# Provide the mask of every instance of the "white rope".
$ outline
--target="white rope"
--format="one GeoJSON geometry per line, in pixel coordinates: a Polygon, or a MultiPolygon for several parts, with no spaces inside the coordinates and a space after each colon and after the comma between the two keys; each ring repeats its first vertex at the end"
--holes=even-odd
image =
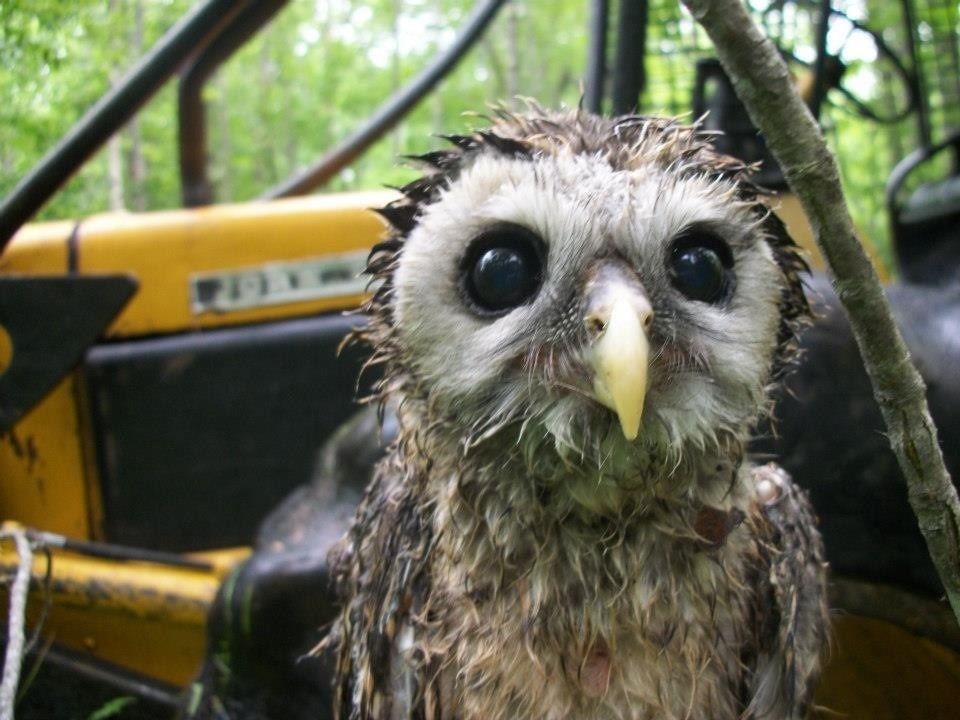
{"type": "Polygon", "coordinates": [[[0,720],[14,720],[14,707],[20,676],[25,636],[24,626],[27,595],[29,589],[33,554],[32,548],[25,532],[17,529],[12,530],[6,529],[0,532],[0,539],[12,538],[15,542],[19,558],[19,562],[9,595],[8,628],[6,653],[0,685],[0,720]]]}

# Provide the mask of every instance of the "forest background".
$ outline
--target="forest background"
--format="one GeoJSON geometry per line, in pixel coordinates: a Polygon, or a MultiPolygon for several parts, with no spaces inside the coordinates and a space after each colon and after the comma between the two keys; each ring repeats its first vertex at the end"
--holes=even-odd
{"type": "MultiPolygon", "coordinates": [[[[206,89],[210,143],[210,173],[218,203],[250,200],[312,162],[351,132],[452,40],[474,3],[470,0],[292,0],[270,25],[223,66],[206,89]]],[[[883,188],[894,164],[921,144],[925,133],[935,143],[960,126],[960,62],[957,3],[937,0],[896,3],[883,0],[835,0],[826,49],[845,65],[841,86],[828,94],[819,119],[838,158],[852,212],[863,235],[888,262],[888,224],[883,188]],[[929,112],[928,134],[918,125],[900,65],[910,68],[908,27],[913,27],[922,79],[922,99],[929,112]],[[913,23],[904,17],[904,6],[913,6],[913,23]]],[[[72,125],[195,1],[179,0],[0,0],[0,195],[6,195],[72,125]]],[[[491,103],[529,96],[550,107],[575,106],[580,100],[588,50],[589,0],[512,0],[457,69],[394,130],[324,188],[323,192],[373,188],[406,182],[417,173],[398,158],[440,146],[437,134],[464,131],[483,122],[468,113],[484,111],[491,103]]],[[[148,211],[180,206],[175,82],[171,82],[42,210],[37,219],[78,218],[106,210],[148,211]]],[[[690,116],[695,62],[712,54],[708,39],[675,0],[651,0],[645,69],[648,81],[638,103],[641,112],[690,116]]],[[[791,60],[791,67],[800,79],[814,59],[818,0],[749,0],[752,12],[791,60]]]]}

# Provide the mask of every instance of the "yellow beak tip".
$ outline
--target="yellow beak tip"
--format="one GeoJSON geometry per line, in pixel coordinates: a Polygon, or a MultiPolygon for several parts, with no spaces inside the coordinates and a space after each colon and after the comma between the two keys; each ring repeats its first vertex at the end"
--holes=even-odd
{"type": "Polygon", "coordinates": [[[623,433],[626,440],[631,441],[635,440],[638,437],[640,422],[639,418],[633,422],[627,422],[624,418],[620,417],[620,422],[623,433]]]}
{"type": "Polygon", "coordinates": [[[617,416],[625,438],[630,442],[638,436],[645,401],[649,352],[649,342],[641,319],[627,302],[614,302],[604,333],[593,346],[592,361],[594,372],[594,395],[598,401],[612,410],[617,416]]]}

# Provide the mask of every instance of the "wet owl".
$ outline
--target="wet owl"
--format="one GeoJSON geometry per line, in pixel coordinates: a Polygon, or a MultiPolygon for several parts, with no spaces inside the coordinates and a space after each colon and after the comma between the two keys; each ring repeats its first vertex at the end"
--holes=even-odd
{"type": "Polygon", "coordinates": [[[368,270],[379,283],[366,307],[371,322],[356,333],[383,369],[377,399],[398,413],[400,436],[379,465],[351,528],[330,555],[343,607],[325,642],[335,658],[335,713],[344,720],[428,719],[495,720],[625,719],[698,720],[806,718],[827,632],[823,550],[807,498],[776,465],[753,465],[744,454],[751,426],[769,409],[768,392],[792,358],[796,329],[807,317],[799,252],[749,180],[750,167],[715,151],[706,132],[676,120],[634,116],[607,119],[580,111],[549,112],[533,107],[526,114],[496,113],[487,129],[447,138],[451,146],[418,158],[428,171],[380,211],[392,228],[370,255],[368,270]]]}

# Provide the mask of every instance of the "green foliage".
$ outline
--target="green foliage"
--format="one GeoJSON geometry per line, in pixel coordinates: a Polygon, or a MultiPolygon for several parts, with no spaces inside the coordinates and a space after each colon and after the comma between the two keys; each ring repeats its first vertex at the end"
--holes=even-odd
{"type": "Polygon", "coordinates": [[[136,698],[129,696],[122,696],[113,699],[107,702],[88,716],[87,720],[108,720],[118,717],[123,710],[137,702],[136,698]]]}
{"type": "MultiPolygon", "coordinates": [[[[273,22],[223,67],[206,89],[210,173],[218,202],[250,200],[315,161],[363,123],[385,99],[415,76],[452,39],[475,0],[374,0],[362,3],[345,0],[292,0],[273,22]]],[[[0,0],[0,181],[0,193],[6,194],[40,157],[48,151],[93,102],[193,4],[187,0],[0,0]]],[[[400,126],[329,183],[328,192],[403,183],[415,175],[396,158],[438,146],[437,133],[462,131],[481,121],[464,114],[500,101],[515,104],[514,95],[535,97],[545,106],[575,105],[579,100],[587,49],[588,3],[583,0],[515,0],[502,10],[484,40],[400,126]]],[[[865,235],[883,244],[887,233],[882,185],[894,163],[918,145],[914,118],[883,126],[863,118],[845,96],[832,90],[820,118],[839,159],[854,213],[865,235]]],[[[155,209],[180,206],[175,83],[171,83],[148,104],[121,137],[125,166],[123,189],[127,208],[155,209]],[[135,171],[137,154],[146,170],[141,180],[135,171]]],[[[695,60],[712,54],[706,37],[674,0],[652,1],[646,64],[647,86],[640,105],[645,112],[689,114],[695,60]]],[[[918,31],[935,141],[960,123],[960,71],[957,47],[958,7],[944,0],[930,0],[921,8],[918,31]]],[[[905,90],[890,61],[875,54],[870,37],[835,17],[827,48],[846,62],[845,85],[867,106],[881,110],[905,106],[905,90]]],[[[784,49],[803,61],[813,59],[817,1],[750,0],[756,16],[784,49]]],[[[107,209],[108,185],[106,153],[100,152],[41,213],[40,218],[80,217],[107,209]]],[[[907,38],[900,4],[869,0],[833,3],[869,26],[883,30],[884,40],[903,57],[907,38]]],[[[792,64],[798,76],[807,71],[800,63],[792,64]]]]}
{"type": "MultiPolygon", "coordinates": [[[[474,4],[469,0],[380,0],[368,3],[295,1],[226,64],[206,90],[210,169],[218,201],[250,200],[314,161],[361,125],[388,97],[416,75],[450,41],[474,4]]],[[[108,5],[101,1],[12,3],[0,2],[4,30],[0,38],[0,94],[12,100],[0,107],[0,193],[6,193],[108,87],[117,68],[129,68],[192,4],[184,0],[114,0],[108,5]],[[145,19],[142,49],[131,42],[137,5],[145,19]]],[[[433,134],[467,129],[471,122],[461,116],[505,98],[509,87],[552,104],[577,103],[579,78],[586,45],[584,3],[565,0],[545,12],[539,3],[519,3],[502,11],[485,41],[393,132],[329,184],[328,191],[369,188],[406,182],[415,174],[397,161],[398,155],[425,151],[436,144],[433,134]],[[518,62],[515,83],[507,82],[508,23],[510,12],[516,13],[518,62]]],[[[149,210],[180,205],[177,157],[175,89],[170,82],[138,115],[142,157],[148,171],[141,187],[137,187],[128,164],[124,183],[128,207],[138,192],[149,210]]],[[[40,218],[79,217],[107,209],[106,153],[100,151],[40,214],[40,218]]],[[[130,131],[121,136],[127,161],[134,150],[130,131]]]]}

